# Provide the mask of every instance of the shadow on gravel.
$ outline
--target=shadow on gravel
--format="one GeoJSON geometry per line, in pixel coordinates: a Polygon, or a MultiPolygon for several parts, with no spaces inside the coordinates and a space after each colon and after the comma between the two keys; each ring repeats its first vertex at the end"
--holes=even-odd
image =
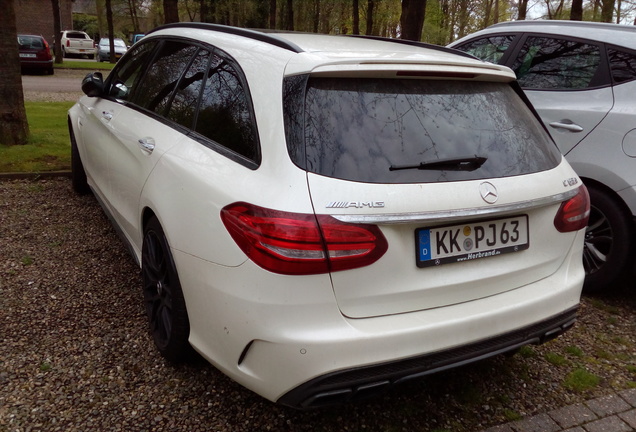
{"type": "Polygon", "coordinates": [[[0,182],[0,370],[0,430],[72,430],[253,431],[474,431],[569,404],[609,394],[615,390],[636,386],[635,302],[633,294],[625,288],[614,293],[583,299],[579,324],[562,337],[543,346],[523,348],[515,357],[499,357],[406,384],[385,396],[357,404],[302,413],[273,404],[242,388],[201,359],[178,367],[165,363],[153,348],[143,310],[139,272],[93,197],[76,197],[67,178],[34,181],[18,180],[0,182]],[[569,384],[572,374],[580,369],[598,378],[595,385],[577,389],[569,384]]]}

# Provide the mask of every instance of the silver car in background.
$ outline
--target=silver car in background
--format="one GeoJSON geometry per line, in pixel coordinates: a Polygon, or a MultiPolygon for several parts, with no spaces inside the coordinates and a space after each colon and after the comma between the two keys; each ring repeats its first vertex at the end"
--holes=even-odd
{"type": "Polygon", "coordinates": [[[551,20],[553,21],[523,21],[500,23],[460,39],[449,46],[469,53],[483,60],[509,66],[516,74],[519,82],[562,152],[589,189],[592,206],[589,225],[586,234],[584,261],[587,276],[584,288],[589,292],[605,290],[633,267],[634,220],[636,213],[636,91],[636,27],[613,24],[551,20]]]}

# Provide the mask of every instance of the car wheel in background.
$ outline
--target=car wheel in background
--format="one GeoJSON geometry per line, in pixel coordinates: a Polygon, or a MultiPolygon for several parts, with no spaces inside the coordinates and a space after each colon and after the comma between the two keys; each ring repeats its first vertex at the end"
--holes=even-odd
{"type": "Polygon", "coordinates": [[[73,131],[69,123],[69,132],[71,144],[71,170],[72,186],[74,191],[79,194],[82,195],[86,194],[90,192],[90,188],[88,184],[86,175],[77,146],[73,131]]]}
{"type": "Polygon", "coordinates": [[[188,341],[190,327],[185,302],[179,279],[166,237],[160,224],[156,217],[152,217],[145,226],[142,250],[142,266],[143,292],[146,311],[155,345],[163,357],[172,362],[179,362],[187,359],[193,353],[188,341]]]}
{"type": "Polygon", "coordinates": [[[632,224],[629,216],[616,201],[601,189],[594,186],[588,185],[591,203],[590,216],[588,226],[586,230],[583,256],[583,260],[586,276],[583,290],[587,292],[596,293],[606,289],[610,289],[625,269],[631,262],[631,250],[632,224]]]}

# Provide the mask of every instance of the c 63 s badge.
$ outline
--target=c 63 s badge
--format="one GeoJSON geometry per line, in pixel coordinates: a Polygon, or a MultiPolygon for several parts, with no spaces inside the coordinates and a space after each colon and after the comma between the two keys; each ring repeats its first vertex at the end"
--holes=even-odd
{"type": "Polygon", "coordinates": [[[326,208],[338,208],[342,209],[347,208],[381,208],[385,207],[385,203],[382,201],[339,201],[337,202],[329,202],[326,206],[326,208]]]}

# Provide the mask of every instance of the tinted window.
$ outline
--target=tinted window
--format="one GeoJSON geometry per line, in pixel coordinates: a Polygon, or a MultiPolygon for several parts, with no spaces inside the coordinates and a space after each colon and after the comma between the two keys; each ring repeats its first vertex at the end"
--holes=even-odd
{"type": "Polygon", "coordinates": [[[516,37],[513,35],[503,35],[499,36],[492,36],[472,41],[457,47],[459,49],[473,55],[482,60],[494,63],[499,63],[505,52],[516,37]]]}
{"type": "Polygon", "coordinates": [[[170,101],[172,94],[194,55],[198,51],[197,47],[180,42],[170,41],[166,41],[161,47],[158,53],[142,79],[133,96],[133,102],[138,105],[161,115],[163,115],[170,101]]]}
{"type": "Polygon", "coordinates": [[[600,59],[600,50],[598,46],[575,41],[542,37],[528,37],[512,66],[522,87],[532,89],[583,89],[600,84],[595,80],[599,71],[600,59]]]}
{"type": "Polygon", "coordinates": [[[210,52],[201,48],[195,56],[190,66],[181,80],[178,85],[173,99],[166,117],[188,128],[192,128],[197,109],[197,105],[210,60],[210,52]]]}
{"type": "Polygon", "coordinates": [[[510,86],[502,83],[450,81],[316,78],[309,79],[305,90],[299,84],[299,78],[286,80],[285,101],[286,130],[290,155],[296,164],[312,172],[341,179],[374,183],[413,183],[469,180],[525,174],[553,168],[560,162],[561,156],[537,120],[510,86]],[[476,156],[487,159],[484,164],[471,170],[449,169],[417,169],[417,164],[457,158],[471,159],[476,156]],[[389,169],[412,165],[414,169],[389,169]],[[304,94],[304,104],[299,106],[304,94]]]}
{"type": "Polygon", "coordinates": [[[155,42],[149,41],[149,42],[135,46],[129,53],[125,60],[121,61],[109,76],[109,95],[121,100],[128,100],[140,77],[155,46],[155,42]]]}
{"type": "Polygon", "coordinates": [[[247,90],[244,88],[239,70],[222,57],[214,55],[212,59],[205,84],[195,129],[198,133],[247,158],[258,163],[260,158],[255,129],[247,90]]]}
{"type": "Polygon", "coordinates": [[[608,48],[608,53],[612,77],[615,83],[620,83],[636,79],[636,54],[634,53],[612,48],[608,48]]]}

